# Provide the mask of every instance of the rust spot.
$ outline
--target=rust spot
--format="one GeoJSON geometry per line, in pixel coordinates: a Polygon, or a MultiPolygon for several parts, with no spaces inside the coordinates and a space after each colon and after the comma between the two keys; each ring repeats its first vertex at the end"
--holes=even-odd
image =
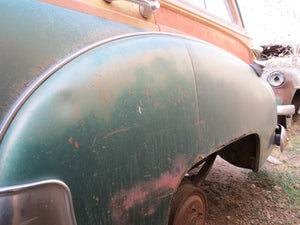
{"type": "Polygon", "coordinates": [[[113,96],[109,96],[114,100],[116,100],[113,96]]]}
{"type": "Polygon", "coordinates": [[[124,132],[128,130],[129,129],[120,129],[115,131],[114,131],[110,133],[103,137],[103,139],[105,139],[112,135],[120,132],[124,132]]]}
{"type": "Polygon", "coordinates": [[[161,104],[158,102],[155,104],[158,106],[161,104]]]}
{"type": "Polygon", "coordinates": [[[68,142],[72,144],[72,138],[71,136],[68,140],[68,142]]]}
{"type": "Polygon", "coordinates": [[[200,122],[196,122],[193,124],[198,125],[204,123],[204,121],[198,121],[200,122]]]}
{"type": "Polygon", "coordinates": [[[23,138],[20,138],[20,141],[23,141],[23,138]]]}
{"type": "Polygon", "coordinates": [[[32,140],[32,137],[27,138],[30,140],[32,140]]]}
{"type": "Polygon", "coordinates": [[[138,127],[138,123],[134,123],[134,126],[137,127],[138,127]]]}
{"type": "Polygon", "coordinates": [[[77,106],[76,105],[73,101],[72,104],[73,106],[77,106]]]}
{"type": "Polygon", "coordinates": [[[149,89],[147,87],[147,91],[148,103],[151,104],[150,94],[149,93],[149,89]]]}
{"type": "Polygon", "coordinates": [[[107,147],[106,146],[102,146],[102,149],[106,149],[107,147]]]}
{"type": "Polygon", "coordinates": [[[39,126],[35,127],[39,130],[37,131],[41,131],[41,130],[39,126]]]}
{"type": "Polygon", "coordinates": [[[78,148],[79,148],[79,146],[78,141],[75,141],[75,147],[78,148]]]}
{"type": "Polygon", "coordinates": [[[130,90],[129,88],[128,93],[130,94],[134,94],[135,92],[130,90]]]}
{"type": "Polygon", "coordinates": [[[99,201],[99,198],[97,196],[93,196],[93,199],[97,201],[99,201]]]}
{"type": "Polygon", "coordinates": [[[80,121],[84,124],[85,124],[87,123],[83,120],[80,121]]]}
{"type": "Polygon", "coordinates": [[[141,100],[139,101],[141,106],[143,106],[143,104],[141,100]]]}
{"type": "Polygon", "coordinates": [[[180,99],[176,100],[179,102],[177,103],[180,103],[180,99]]]}
{"type": "Polygon", "coordinates": [[[110,207],[113,219],[116,224],[130,224],[129,220],[130,218],[130,211],[133,207],[135,209],[135,213],[142,216],[147,215],[151,215],[155,213],[158,205],[159,205],[161,200],[168,196],[172,194],[181,178],[181,176],[185,170],[186,166],[184,162],[185,161],[183,157],[179,157],[174,164],[172,171],[167,171],[161,174],[159,178],[154,178],[147,182],[142,182],[137,184],[133,187],[127,190],[123,189],[113,195],[110,203],[110,207]],[[147,203],[151,202],[151,204],[147,203]]]}
{"type": "Polygon", "coordinates": [[[76,121],[75,120],[75,125],[78,126],[78,122],[76,121]]]}
{"type": "Polygon", "coordinates": [[[178,92],[180,93],[182,100],[183,98],[183,92],[178,84],[178,92]]]}

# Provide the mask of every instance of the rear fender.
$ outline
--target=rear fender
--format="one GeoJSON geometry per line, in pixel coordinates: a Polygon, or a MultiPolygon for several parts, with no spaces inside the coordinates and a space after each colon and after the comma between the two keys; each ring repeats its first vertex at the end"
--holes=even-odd
{"type": "Polygon", "coordinates": [[[185,37],[166,34],[144,34],[140,33],[95,44],[66,60],[43,77],[20,102],[8,120],[2,133],[3,137],[0,155],[0,186],[10,186],[48,179],[56,179],[64,181],[71,189],[78,224],[127,224],[135,222],[137,224],[164,224],[168,216],[168,209],[172,194],[189,168],[193,166],[198,155],[208,156],[221,146],[243,136],[254,133],[264,137],[260,143],[262,149],[267,149],[260,154],[259,163],[263,163],[274,141],[274,129],[276,121],[276,106],[271,92],[249,66],[231,55],[211,45],[185,37]]]}

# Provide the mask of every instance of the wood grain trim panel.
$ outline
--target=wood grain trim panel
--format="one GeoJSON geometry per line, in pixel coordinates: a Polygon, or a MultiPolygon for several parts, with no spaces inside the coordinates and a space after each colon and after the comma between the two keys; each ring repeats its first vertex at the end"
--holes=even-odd
{"type": "MultiPolygon", "coordinates": [[[[182,15],[193,20],[197,21],[212,27],[216,27],[214,28],[222,31],[241,36],[243,36],[248,39],[250,39],[250,38],[245,29],[238,24],[240,23],[234,24],[230,23],[215,16],[203,10],[188,6],[187,4],[183,3],[178,0],[160,0],[161,7],[167,8],[168,9],[174,12],[182,15]]],[[[237,18],[240,18],[238,17],[234,16],[237,18]]]]}
{"type": "Polygon", "coordinates": [[[126,24],[140,28],[153,31],[159,31],[158,26],[154,22],[154,18],[153,16],[148,19],[143,18],[140,14],[138,5],[127,1],[116,1],[109,4],[101,0],[83,0],[85,1],[77,0],[38,0],[40,1],[48,3],[73,10],[95,16],[114,21],[126,24]]]}

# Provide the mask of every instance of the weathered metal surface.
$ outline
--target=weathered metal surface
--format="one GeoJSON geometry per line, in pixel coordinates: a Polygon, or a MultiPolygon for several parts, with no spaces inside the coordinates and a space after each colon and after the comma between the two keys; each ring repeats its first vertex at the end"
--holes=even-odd
{"type": "Polygon", "coordinates": [[[58,178],[65,181],[72,191],[78,224],[110,223],[115,224],[150,224],[154,217],[158,224],[166,220],[169,200],[181,176],[193,160],[191,155],[187,153],[198,149],[200,132],[197,122],[198,115],[192,66],[183,43],[179,40],[138,38],[107,44],[81,56],[60,70],[42,85],[27,102],[15,119],[1,145],[1,174],[5,174],[5,178],[1,179],[2,186],[42,179],[47,177],[58,178]],[[30,162],[31,167],[18,161],[30,162]],[[135,210],[134,216],[130,213],[135,210]]]}
{"type": "MultiPolygon", "coordinates": [[[[244,167],[256,169],[261,166],[269,154],[274,141],[276,107],[271,89],[255,73],[248,65],[220,49],[200,41],[182,36],[158,33],[143,33],[137,27],[144,27],[134,18],[134,27],[40,2],[25,0],[14,2],[0,0],[0,19],[7,22],[0,25],[1,68],[0,85],[1,117],[24,89],[40,75],[44,74],[20,102],[7,122],[5,129],[1,128],[3,139],[0,146],[0,188],[52,179],[57,179],[66,183],[71,190],[75,213],[78,224],[167,224],[171,199],[185,174],[202,159],[244,137],[258,137],[257,148],[254,158],[256,165],[239,164],[236,157],[233,162],[244,167]],[[138,32],[117,38],[108,39],[117,35],[138,32]],[[91,45],[100,39],[106,41],[91,45]],[[61,63],[61,59],[74,55],[61,63]],[[56,65],[53,70],[46,71],[56,65]]],[[[221,46],[232,46],[237,42],[244,46],[237,54],[251,61],[251,56],[245,42],[236,40],[237,36],[225,35],[220,30],[221,46]]],[[[79,1],[70,1],[63,3],[53,0],[56,4],[84,6],[79,1]]],[[[82,10],[94,15],[93,6],[86,4],[82,10]]],[[[125,17],[120,14],[118,19],[125,17]]]]}
{"type": "Polygon", "coordinates": [[[0,84],[5,84],[0,86],[0,121],[4,116],[12,105],[23,91],[40,75],[64,58],[84,47],[97,41],[118,35],[141,31],[141,29],[93,16],[66,9],[41,2],[29,0],[10,1],[0,0],[0,20],[6,22],[1,22],[0,27],[0,65],[1,71],[0,84]]]}
{"type": "Polygon", "coordinates": [[[292,104],[295,105],[295,113],[297,113],[299,109],[300,103],[300,87],[299,89],[300,83],[300,70],[296,65],[294,66],[281,66],[266,68],[265,72],[264,72],[263,76],[270,84],[277,98],[277,104],[280,105],[288,105],[292,104]],[[281,76],[277,78],[278,77],[274,77],[274,73],[276,76],[276,73],[280,74],[281,76]],[[276,81],[271,82],[268,80],[273,79],[277,80],[276,81]],[[278,84],[274,83],[277,81],[278,82],[280,83],[278,84]]]}
{"type": "Polygon", "coordinates": [[[272,98],[271,89],[257,77],[254,71],[246,64],[215,47],[193,40],[157,34],[124,38],[98,47],[78,57],[60,69],[41,85],[26,102],[12,122],[1,144],[0,163],[1,187],[52,178],[63,180],[71,189],[78,224],[163,224],[167,221],[170,201],[173,193],[186,171],[192,167],[198,155],[206,156],[222,145],[246,134],[257,133],[261,137],[260,148],[260,166],[264,161],[272,148],[276,108],[272,98]],[[239,85],[232,85],[232,79],[239,85]]]}

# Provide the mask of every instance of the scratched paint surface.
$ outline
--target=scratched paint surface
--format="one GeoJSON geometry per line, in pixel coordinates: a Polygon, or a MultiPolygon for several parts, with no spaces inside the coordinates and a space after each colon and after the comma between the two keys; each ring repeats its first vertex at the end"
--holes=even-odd
{"type": "Polygon", "coordinates": [[[256,133],[261,137],[260,144],[259,167],[261,167],[272,150],[273,142],[273,132],[276,125],[276,110],[275,99],[271,89],[266,82],[261,82],[262,78],[258,77],[248,65],[240,62],[240,60],[225,52],[220,52],[215,48],[210,48],[194,42],[188,42],[187,46],[191,55],[195,72],[195,78],[198,95],[200,121],[204,121],[201,127],[203,131],[203,138],[207,149],[214,150],[216,146],[220,146],[228,140],[232,140],[242,134],[247,134],[256,133]],[[266,99],[272,99],[267,102],[266,99]],[[212,108],[215,110],[206,110],[212,108]],[[218,53],[218,57],[214,56],[218,53]],[[201,59],[205,57],[205,61],[201,59]],[[208,98],[207,93],[210,93],[208,98]]]}
{"type": "Polygon", "coordinates": [[[0,47],[1,51],[0,58],[0,83],[6,85],[1,85],[0,93],[0,120],[2,120],[5,114],[23,91],[39,76],[61,60],[92,43],[114,36],[142,31],[142,30],[134,27],[81,13],[38,1],[26,0],[11,1],[5,0],[0,0],[0,20],[5,22],[0,22],[0,47]]]}
{"type": "Polygon", "coordinates": [[[20,184],[52,178],[59,179],[67,183],[72,193],[76,217],[79,224],[166,224],[169,206],[173,192],[187,169],[191,168],[198,154],[205,156],[225,144],[246,134],[256,133],[260,135],[261,159],[265,159],[272,145],[274,128],[276,121],[276,108],[275,101],[266,104],[265,100],[273,97],[271,88],[257,77],[248,65],[216,48],[201,42],[161,35],[145,35],[112,42],[101,46],[82,55],[66,65],[54,74],[29,98],[15,118],[1,144],[0,159],[0,186],[6,186],[20,184]],[[260,89],[259,93],[254,92],[253,87],[260,89]]]}
{"type": "Polygon", "coordinates": [[[0,186],[26,183],[33,180],[42,180],[48,178],[57,178],[66,182],[71,190],[78,224],[162,224],[166,222],[170,200],[174,190],[185,171],[191,165],[198,152],[200,141],[199,117],[192,65],[187,51],[182,40],[176,38],[148,36],[127,39],[101,46],[79,57],[57,72],[40,87],[22,108],[13,122],[1,146],[1,171],[0,186]]]}

